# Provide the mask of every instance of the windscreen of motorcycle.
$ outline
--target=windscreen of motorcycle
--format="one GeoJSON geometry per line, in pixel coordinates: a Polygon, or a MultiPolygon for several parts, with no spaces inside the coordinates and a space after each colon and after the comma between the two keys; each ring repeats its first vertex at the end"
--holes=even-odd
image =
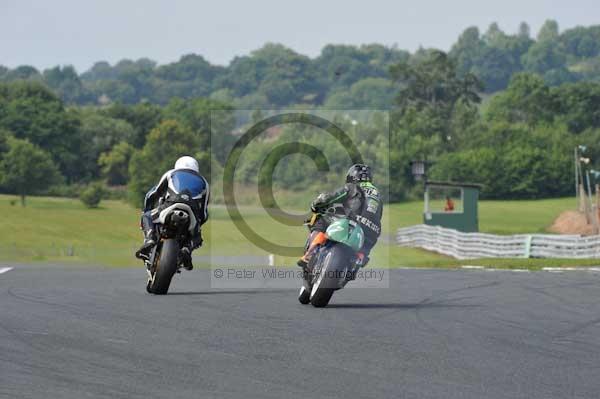
{"type": "Polygon", "coordinates": [[[169,186],[171,190],[177,194],[179,194],[187,190],[191,195],[195,199],[199,198],[206,191],[206,181],[202,177],[190,172],[183,170],[179,170],[172,173],[169,179],[169,186]]]}

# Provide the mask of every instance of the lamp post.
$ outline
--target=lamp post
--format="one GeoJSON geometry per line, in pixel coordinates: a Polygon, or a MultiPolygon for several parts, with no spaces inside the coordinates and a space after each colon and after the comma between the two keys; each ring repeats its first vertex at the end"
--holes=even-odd
{"type": "MultiPolygon", "coordinates": [[[[588,182],[590,178],[590,175],[594,182],[595,194],[596,199],[595,200],[595,206],[591,206],[592,210],[594,213],[593,217],[595,228],[595,233],[598,234],[600,233],[600,187],[597,182],[600,177],[600,171],[592,169],[587,172],[588,182]]],[[[590,202],[592,202],[591,198],[592,194],[590,190],[590,202]]]]}
{"type": "Polygon", "coordinates": [[[415,181],[423,181],[424,193],[424,214],[428,216],[429,210],[429,195],[427,187],[427,181],[426,170],[427,162],[423,160],[415,160],[411,162],[411,171],[415,181]]]}
{"type": "Polygon", "coordinates": [[[579,145],[574,148],[575,186],[577,206],[578,210],[582,208],[583,197],[581,195],[581,190],[585,191],[585,186],[583,172],[581,163],[589,163],[589,158],[585,158],[580,155],[587,151],[587,147],[583,145],[579,145]]]}
{"type": "Polygon", "coordinates": [[[425,183],[426,181],[426,161],[422,160],[414,160],[416,161],[411,161],[411,170],[412,174],[416,181],[419,181],[424,180],[425,183]]]}
{"type": "Polygon", "coordinates": [[[596,176],[596,171],[590,169],[591,158],[583,156],[583,154],[587,149],[585,145],[580,145],[575,148],[576,191],[578,198],[578,204],[579,210],[585,213],[587,224],[593,224],[596,235],[600,230],[600,221],[598,218],[598,206],[593,205],[590,174],[596,176]]]}

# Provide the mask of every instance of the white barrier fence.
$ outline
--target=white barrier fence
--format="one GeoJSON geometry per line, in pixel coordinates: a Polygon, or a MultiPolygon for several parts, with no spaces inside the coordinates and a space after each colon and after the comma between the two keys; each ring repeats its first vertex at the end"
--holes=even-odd
{"type": "Polygon", "coordinates": [[[600,236],[561,235],[541,234],[525,234],[505,236],[480,233],[465,233],[455,230],[437,226],[417,225],[399,229],[396,237],[398,245],[409,247],[417,247],[447,255],[459,259],[492,258],[577,258],[581,259],[590,258],[600,258],[600,236]]]}

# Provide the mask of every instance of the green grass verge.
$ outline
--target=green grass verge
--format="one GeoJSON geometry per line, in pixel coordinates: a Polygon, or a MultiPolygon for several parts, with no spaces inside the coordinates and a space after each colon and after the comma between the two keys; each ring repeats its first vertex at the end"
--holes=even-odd
{"type": "Polygon", "coordinates": [[[124,203],[117,201],[103,201],[99,209],[86,209],[80,201],[71,199],[40,197],[28,197],[26,207],[11,204],[14,197],[0,195],[0,211],[3,215],[2,228],[0,232],[0,260],[23,261],[54,261],[80,263],[93,263],[118,266],[131,264],[131,256],[140,238],[139,227],[139,213],[124,203]]]}
{"type": "MultiPolygon", "coordinates": [[[[16,197],[0,195],[0,211],[4,217],[0,234],[0,261],[49,261],[99,264],[113,266],[132,266],[138,263],[132,256],[141,239],[139,228],[139,211],[120,201],[103,201],[99,209],[86,209],[78,200],[46,197],[29,197],[25,208],[13,203],[16,197]]],[[[482,231],[500,234],[510,234],[544,232],[560,212],[573,208],[575,201],[569,198],[535,201],[480,201],[480,226],[482,231]]],[[[419,249],[397,247],[392,241],[381,239],[372,254],[372,266],[453,267],[468,264],[495,267],[530,268],[534,269],[549,266],[595,265],[599,262],[585,260],[487,259],[460,261],[419,249]]],[[[204,229],[206,244],[197,254],[230,255],[268,255],[265,251],[251,244],[236,228],[224,207],[216,205],[211,208],[211,217],[204,229]]],[[[244,219],[263,237],[282,245],[295,246],[302,245],[306,237],[306,229],[295,226],[285,226],[271,219],[262,209],[255,207],[241,207],[244,219]]],[[[410,202],[385,206],[383,229],[385,235],[392,235],[400,227],[422,223],[422,202],[410,202]]],[[[293,265],[295,257],[276,257],[276,265],[293,265]]]]}
{"type": "Polygon", "coordinates": [[[485,268],[502,269],[516,269],[539,270],[548,267],[587,267],[600,266],[600,259],[538,259],[498,258],[485,258],[465,260],[457,260],[449,258],[418,261],[409,266],[420,268],[455,268],[463,266],[480,266],[485,268]]]}
{"type": "MultiPolygon", "coordinates": [[[[487,233],[500,234],[544,233],[554,220],[561,212],[575,208],[576,202],[574,198],[562,198],[558,199],[549,199],[530,201],[479,201],[479,212],[480,230],[487,233]]],[[[411,202],[389,205],[391,225],[392,229],[422,223],[423,202],[411,202]]]]}

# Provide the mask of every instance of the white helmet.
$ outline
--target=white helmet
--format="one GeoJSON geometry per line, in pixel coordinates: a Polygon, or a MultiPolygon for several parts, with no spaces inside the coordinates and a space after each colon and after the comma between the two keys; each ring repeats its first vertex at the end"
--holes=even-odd
{"type": "Polygon", "coordinates": [[[178,159],[175,164],[174,167],[175,170],[182,169],[186,169],[196,171],[194,172],[199,173],[199,165],[197,161],[193,157],[187,156],[183,156],[178,159]]]}

